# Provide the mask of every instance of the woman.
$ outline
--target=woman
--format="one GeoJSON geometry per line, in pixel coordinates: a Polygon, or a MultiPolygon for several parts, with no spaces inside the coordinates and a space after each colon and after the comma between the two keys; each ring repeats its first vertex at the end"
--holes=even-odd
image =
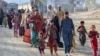
{"type": "Polygon", "coordinates": [[[43,27],[43,21],[44,23],[43,18],[39,13],[38,10],[35,10],[35,12],[31,19],[32,19],[35,26],[35,31],[37,34],[41,31],[43,27]]]}
{"type": "Polygon", "coordinates": [[[22,12],[22,17],[19,30],[19,35],[22,36],[23,36],[26,28],[26,17],[27,13],[26,15],[25,11],[22,12]]]}
{"type": "Polygon", "coordinates": [[[34,14],[32,16],[31,21],[32,23],[30,25],[31,35],[31,39],[32,47],[34,44],[34,47],[37,47],[38,43],[37,45],[37,42],[33,42],[37,39],[38,36],[38,33],[42,30],[43,24],[43,19],[41,15],[39,14],[38,10],[35,10],[35,13],[33,10],[34,14]]]}

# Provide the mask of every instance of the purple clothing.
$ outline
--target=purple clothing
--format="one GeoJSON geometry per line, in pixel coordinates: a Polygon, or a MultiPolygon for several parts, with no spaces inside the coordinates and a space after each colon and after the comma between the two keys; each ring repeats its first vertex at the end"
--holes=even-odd
{"type": "Polygon", "coordinates": [[[13,19],[13,22],[14,26],[13,24],[14,30],[14,34],[17,35],[18,35],[18,27],[19,29],[18,22],[19,22],[17,17],[13,19]]]}

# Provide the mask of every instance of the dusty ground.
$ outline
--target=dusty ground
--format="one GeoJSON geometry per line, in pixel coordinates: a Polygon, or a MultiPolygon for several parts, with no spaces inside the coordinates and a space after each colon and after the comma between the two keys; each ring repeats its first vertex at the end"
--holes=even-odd
{"type": "MultiPolygon", "coordinates": [[[[17,38],[13,36],[13,30],[9,30],[8,28],[4,28],[0,27],[0,56],[40,56],[38,50],[38,49],[28,47],[30,46],[30,45],[23,42],[22,39],[23,41],[22,37],[17,38]]],[[[80,44],[78,38],[78,33],[77,36],[75,36],[76,41],[77,45],[75,51],[76,52],[71,55],[74,56],[92,56],[92,49],[91,51],[89,40],[87,36],[87,38],[86,45],[84,47],[80,46],[80,44]]],[[[85,27],[86,25],[87,31],[89,29],[90,25],[95,24],[97,27],[97,31],[100,32],[100,20],[85,20],[86,24],[85,27]]],[[[63,48],[59,48],[58,52],[59,56],[65,56],[64,53],[64,49],[63,48]]],[[[79,20],[73,20],[76,28],[77,30],[77,26],[79,25],[79,20]]],[[[49,49],[46,49],[45,51],[45,55],[43,56],[50,56],[49,49]]],[[[99,52],[98,50],[99,55],[97,56],[100,56],[100,44],[99,45],[99,52]]],[[[98,42],[100,43],[100,38],[98,39],[99,41],[98,42]]]]}

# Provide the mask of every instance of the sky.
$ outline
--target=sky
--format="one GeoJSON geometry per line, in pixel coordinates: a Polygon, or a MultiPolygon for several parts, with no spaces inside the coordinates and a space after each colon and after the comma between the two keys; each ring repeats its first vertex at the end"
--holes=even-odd
{"type": "Polygon", "coordinates": [[[4,0],[7,1],[9,3],[14,3],[21,4],[30,2],[30,0],[4,0]]]}
{"type": "MultiPolygon", "coordinates": [[[[7,1],[9,3],[14,3],[21,4],[26,3],[31,1],[29,0],[4,0],[7,1]]],[[[100,4],[100,0],[96,0],[96,2],[100,4]]]]}
{"type": "Polygon", "coordinates": [[[96,0],[97,3],[100,4],[100,0],[96,0]]]}

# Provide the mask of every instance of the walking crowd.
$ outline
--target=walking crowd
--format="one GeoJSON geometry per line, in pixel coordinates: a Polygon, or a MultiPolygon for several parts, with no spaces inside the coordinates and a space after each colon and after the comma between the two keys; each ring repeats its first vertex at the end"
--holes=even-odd
{"type": "MultiPolygon", "coordinates": [[[[0,26],[2,26],[7,27],[7,23],[9,28],[10,29],[14,28],[14,35],[15,37],[22,36],[25,43],[29,43],[30,45],[30,47],[38,48],[39,52],[40,52],[41,56],[43,56],[44,53],[45,55],[45,51],[44,51],[46,47],[49,47],[51,56],[53,56],[54,51],[57,56],[60,54],[57,53],[58,49],[58,47],[61,48],[65,47],[65,52],[66,56],[70,56],[71,53],[74,52],[75,47],[76,49],[76,44],[74,36],[76,35],[75,33],[75,29],[73,21],[69,16],[69,12],[64,12],[61,8],[61,6],[59,6],[57,11],[54,11],[54,8],[50,5],[48,8],[47,15],[46,13],[47,17],[43,17],[42,13],[41,15],[40,12],[34,7],[32,7],[32,12],[31,12],[28,10],[26,11],[22,9],[23,10],[18,10],[18,12],[14,12],[14,10],[12,9],[8,11],[9,12],[5,14],[1,8],[0,11],[0,26]],[[63,41],[60,40],[62,39],[63,41]]],[[[77,30],[77,31],[79,34],[79,38],[81,46],[85,46],[86,38],[86,36],[87,34],[90,39],[91,47],[92,47],[93,53],[94,56],[99,56],[97,55],[98,49],[98,43],[97,38],[99,38],[99,34],[96,30],[96,26],[95,25],[91,25],[90,30],[88,33],[84,25],[85,23],[86,22],[82,21],[81,20],[80,25],[77,30]]]]}

